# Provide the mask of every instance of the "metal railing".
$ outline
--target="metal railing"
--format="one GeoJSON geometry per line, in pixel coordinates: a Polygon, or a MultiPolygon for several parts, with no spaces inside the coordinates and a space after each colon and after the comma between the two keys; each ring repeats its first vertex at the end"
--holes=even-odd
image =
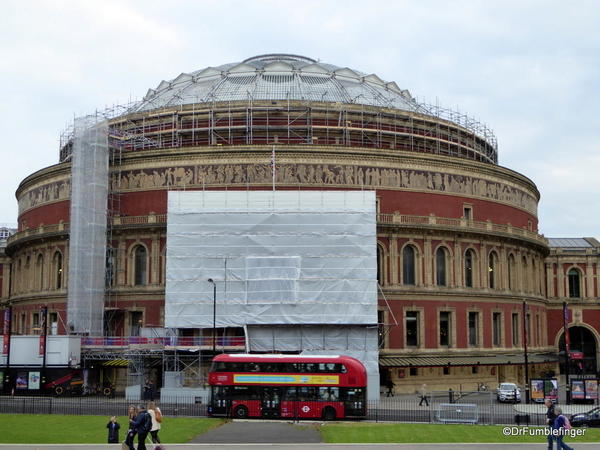
{"type": "MultiPolygon", "coordinates": [[[[203,346],[208,347],[212,346],[213,338],[209,336],[193,337],[182,336],[162,337],[121,336],[108,337],[104,336],[98,337],[82,337],[81,342],[81,346],[96,346],[103,347],[139,345],[176,346],[203,346]]],[[[237,337],[217,336],[214,341],[218,347],[245,347],[245,337],[235,336],[237,337]]]]}
{"type": "MultiPolygon", "coordinates": [[[[535,232],[527,229],[506,224],[496,224],[489,221],[477,221],[460,218],[449,218],[432,215],[422,216],[388,213],[379,213],[377,217],[377,223],[382,225],[417,226],[450,227],[468,231],[500,233],[527,238],[548,245],[547,239],[535,232]]],[[[8,245],[27,237],[36,236],[41,236],[52,233],[69,231],[69,222],[64,222],[59,224],[45,225],[20,231],[10,236],[7,240],[8,245]]],[[[167,214],[150,214],[141,216],[114,216],[113,221],[113,226],[167,224],[167,214]]]]}
{"type": "MultiPolygon", "coordinates": [[[[401,394],[387,397],[384,390],[379,400],[367,401],[366,419],[378,422],[465,423],[484,425],[510,424],[546,426],[546,407],[540,403],[534,403],[527,405],[523,403],[499,403],[495,393],[491,391],[438,391],[429,393],[426,401],[421,401],[421,397],[414,394],[401,394]]],[[[55,414],[119,416],[125,417],[129,404],[137,405],[146,401],[122,397],[110,398],[102,396],[77,396],[69,397],[43,396],[38,394],[18,395],[8,395],[0,396],[0,413],[21,414],[55,414]]],[[[165,416],[208,417],[209,397],[197,396],[186,398],[159,395],[155,400],[165,416]]],[[[304,401],[301,407],[293,408],[294,413],[286,419],[303,419],[307,416],[304,412],[312,410],[322,411],[331,402],[313,401],[304,401]]],[[[263,418],[276,418],[284,415],[279,403],[269,402],[270,408],[262,413],[263,418]]],[[[566,414],[592,409],[594,405],[564,406],[566,414]]],[[[225,416],[230,417],[234,414],[233,408],[229,408],[225,416]]],[[[316,417],[319,421],[324,418],[316,417]]]]}

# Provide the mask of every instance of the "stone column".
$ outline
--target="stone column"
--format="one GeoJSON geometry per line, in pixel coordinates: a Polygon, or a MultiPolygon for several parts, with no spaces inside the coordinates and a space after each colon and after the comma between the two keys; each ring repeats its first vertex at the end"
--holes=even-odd
{"type": "Polygon", "coordinates": [[[564,274],[564,270],[562,258],[559,257],[558,260],[557,269],[558,289],[558,293],[557,293],[559,298],[566,297],[565,290],[564,282],[565,280],[564,274]]]}
{"type": "Polygon", "coordinates": [[[431,253],[432,249],[430,236],[427,236],[424,238],[423,251],[424,270],[423,277],[423,284],[426,286],[432,286],[433,284],[432,261],[432,257],[431,253]]]}
{"type": "Polygon", "coordinates": [[[398,271],[399,267],[398,262],[398,236],[395,234],[391,234],[389,238],[390,245],[389,252],[389,263],[390,277],[389,281],[391,285],[395,285],[399,284],[399,275],[398,271]]]}
{"type": "Polygon", "coordinates": [[[462,269],[463,265],[463,255],[461,247],[461,243],[455,238],[454,245],[454,281],[453,285],[457,287],[464,287],[463,273],[462,269]]]}

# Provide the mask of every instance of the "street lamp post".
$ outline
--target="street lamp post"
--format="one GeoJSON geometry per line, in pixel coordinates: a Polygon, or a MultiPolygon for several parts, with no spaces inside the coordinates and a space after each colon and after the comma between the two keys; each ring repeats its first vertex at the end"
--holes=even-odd
{"type": "Polygon", "coordinates": [[[216,282],[211,278],[210,277],[207,281],[213,285],[213,316],[212,339],[212,344],[213,356],[216,352],[216,282]]]}
{"type": "Polygon", "coordinates": [[[528,338],[527,316],[528,306],[526,301],[523,301],[522,305],[523,321],[523,341],[524,357],[525,379],[525,400],[528,405],[530,400],[529,383],[529,378],[528,355],[528,338]]]}

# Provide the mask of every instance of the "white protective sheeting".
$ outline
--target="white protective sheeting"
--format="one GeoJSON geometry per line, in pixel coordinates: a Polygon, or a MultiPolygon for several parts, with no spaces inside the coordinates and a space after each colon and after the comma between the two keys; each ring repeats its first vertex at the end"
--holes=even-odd
{"type": "Polygon", "coordinates": [[[351,325],[337,325],[321,326],[293,325],[291,326],[247,326],[247,340],[248,350],[252,352],[265,352],[274,353],[295,351],[299,353],[312,355],[319,354],[323,355],[338,354],[351,356],[361,361],[367,370],[367,392],[368,400],[379,400],[379,387],[380,383],[379,374],[378,326],[351,325]]]}
{"type": "Polygon", "coordinates": [[[216,306],[216,327],[270,324],[353,324],[372,325],[377,323],[376,208],[374,191],[197,191],[191,192],[171,191],[168,200],[167,253],[165,309],[165,326],[175,328],[199,328],[213,326],[213,306],[216,306]],[[216,305],[213,304],[213,286],[208,279],[216,281],[216,305]]]}
{"type": "Polygon", "coordinates": [[[103,335],[103,321],[107,230],[108,166],[108,126],[106,121],[98,121],[97,117],[91,116],[75,120],[71,177],[70,232],[69,243],[68,314],[68,324],[72,332],[99,336],[103,335]]]}

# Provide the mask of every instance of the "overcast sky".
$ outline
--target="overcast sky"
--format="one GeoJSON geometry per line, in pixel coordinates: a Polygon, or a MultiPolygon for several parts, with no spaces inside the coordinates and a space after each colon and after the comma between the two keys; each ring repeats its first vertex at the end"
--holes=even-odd
{"type": "Polygon", "coordinates": [[[417,99],[456,108],[491,126],[499,141],[499,164],[524,174],[535,182],[542,195],[539,210],[541,233],[551,237],[600,236],[600,1],[383,1],[181,1],[3,1],[0,17],[0,84],[3,89],[0,105],[0,127],[3,175],[0,179],[0,223],[17,223],[16,188],[27,175],[58,162],[59,135],[73,117],[141,97],[163,79],[171,79],[184,72],[241,60],[262,53],[295,53],[379,76],[409,90],[417,99]]]}

